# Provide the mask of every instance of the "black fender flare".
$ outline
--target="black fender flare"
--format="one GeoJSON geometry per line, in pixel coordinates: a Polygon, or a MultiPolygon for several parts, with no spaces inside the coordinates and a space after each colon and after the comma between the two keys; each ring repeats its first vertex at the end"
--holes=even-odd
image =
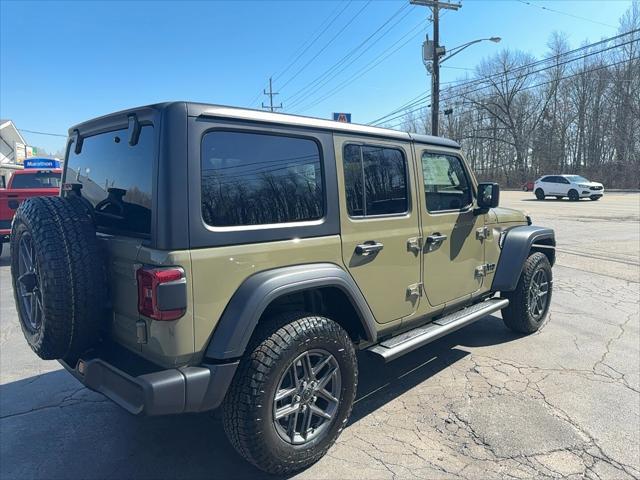
{"type": "Polygon", "coordinates": [[[235,292],[224,311],[213,333],[204,356],[209,359],[223,360],[241,357],[262,314],[271,302],[281,296],[308,289],[320,287],[336,287],[344,292],[359,315],[367,341],[375,342],[377,337],[374,317],[366,301],[351,276],[337,265],[329,263],[320,263],[277,268],[256,273],[246,279],[235,292]]]}
{"type": "MultiPolygon", "coordinates": [[[[542,249],[550,249],[555,250],[555,234],[553,229],[543,227],[531,226],[517,226],[503,232],[504,238],[500,239],[501,252],[491,288],[492,291],[513,291],[516,287],[524,264],[531,250],[542,249]]],[[[555,257],[555,252],[550,256],[552,265],[555,257]]]]}

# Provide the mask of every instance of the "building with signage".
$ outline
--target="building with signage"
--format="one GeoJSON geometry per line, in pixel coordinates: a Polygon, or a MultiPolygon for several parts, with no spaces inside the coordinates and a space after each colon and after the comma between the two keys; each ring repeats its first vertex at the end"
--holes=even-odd
{"type": "Polygon", "coordinates": [[[27,156],[27,142],[11,120],[2,119],[0,122],[0,165],[5,164],[21,164],[27,156]]]}

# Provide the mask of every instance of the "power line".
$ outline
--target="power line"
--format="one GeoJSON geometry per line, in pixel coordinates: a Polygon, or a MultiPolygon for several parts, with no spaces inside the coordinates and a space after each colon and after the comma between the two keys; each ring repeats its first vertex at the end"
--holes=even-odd
{"type": "Polygon", "coordinates": [[[17,129],[21,132],[23,132],[41,135],[52,136],[67,138],[69,136],[68,135],[46,132],[36,131],[24,129],[17,129]]]}
{"type": "MultiPolygon", "coordinates": [[[[287,98],[287,102],[298,96],[303,92],[316,86],[316,90],[326,84],[327,80],[323,82],[328,76],[331,80],[331,74],[343,65],[387,25],[405,9],[410,5],[404,4],[370,35],[358,45],[352,49],[330,68],[287,98]]],[[[401,21],[411,12],[409,11],[397,21],[385,32],[372,43],[369,48],[382,39],[387,34],[401,21]]],[[[369,49],[367,48],[360,53],[355,59],[351,60],[351,64],[359,58],[369,49]]],[[[300,100],[296,100],[294,104],[300,103],[300,100]]]]}
{"type": "MultiPolygon", "coordinates": [[[[454,83],[459,87],[476,84],[480,84],[491,78],[500,76],[504,74],[516,72],[528,68],[539,65],[558,58],[576,53],[620,38],[640,31],[640,29],[635,29],[600,41],[549,57],[503,72],[463,82],[459,81],[447,82],[443,84],[454,83]]],[[[399,112],[403,107],[399,108],[369,123],[370,124],[376,124],[387,117],[399,112]]]]}
{"type": "Polygon", "coordinates": [[[347,27],[353,23],[356,19],[365,9],[371,2],[373,0],[368,0],[334,36],[309,60],[291,77],[287,81],[282,84],[280,88],[283,89],[292,81],[303,71],[322,53],[344,32],[347,27]]]}
{"type": "MultiPolygon", "coordinates": [[[[312,40],[304,42],[300,47],[290,58],[296,57],[282,71],[273,74],[271,77],[275,77],[276,80],[289,70],[299,59],[325,32],[337,19],[349,6],[353,0],[349,0],[339,13],[334,16],[334,14],[340,9],[340,4],[336,7],[324,21],[319,26],[314,33],[322,29],[314,38],[312,33],[312,40]],[[327,21],[329,22],[326,27],[322,28],[327,21]]],[[[263,93],[262,89],[249,103],[249,105],[253,105],[260,97],[263,93]]]]}
{"type": "MultiPolygon", "coordinates": [[[[514,82],[525,77],[569,63],[576,61],[616,48],[624,46],[635,41],[636,40],[631,40],[624,43],[618,44],[595,52],[591,52],[575,58],[566,61],[560,64],[556,64],[534,71],[529,71],[524,74],[508,79],[514,82]]],[[[427,105],[422,105],[417,108],[407,111],[403,113],[384,120],[386,122],[392,121],[411,113],[415,113],[425,107],[427,105]]],[[[448,101],[455,97],[457,89],[467,84],[459,84],[452,87],[446,92],[450,95],[443,99],[443,102],[448,101]]],[[[497,76],[501,77],[513,71],[519,70],[522,68],[520,67],[511,71],[507,71],[485,77],[483,77],[482,81],[475,84],[483,83],[497,76]]],[[[485,85],[463,93],[466,95],[491,87],[493,85],[485,85]]],[[[526,87],[521,90],[525,90],[530,87],[526,87]]],[[[377,122],[378,124],[382,122],[377,122]]]]}
{"type": "Polygon", "coordinates": [[[547,11],[563,15],[600,25],[612,28],[617,29],[617,27],[612,25],[595,20],[566,12],[561,11],[557,10],[530,2],[525,0],[515,0],[521,3],[530,6],[536,7],[541,9],[547,11]]]}
{"type": "MultiPolygon", "coordinates": [[[[472,80],[460,82],[461,81],[447,82],[455,84],[452,88],[461,88],[467,86],[473,86],[482,84],[491,79],[503,76],[512,73],[524,70],[582,51],[587,50],[596,46],[639,32],[640,29],[636,29],[584,46],[552,56],[524,65],[501,72],[472,80]]],[[[379,124],[383,121],[394,120],[387,118],[411,107],[401,107],[369,123],[371,125],[379,124]]],[[[612,46],[596,52],[592,52],[584,56],[578,57],[563,63],[568,63],[572,61],[577,60],[615,48],[631,43],[636,40],[631,40],[625,43],[612,46]]],[[[533,72],[527,71],[526,76],[534,73],[562,65],[560,64],[554,64],[549,67],[533,72]]],[[[486,86],[481,88],[488,88],[486,86]]],[[[417,111],[418,109],[412,110],[417,111]]]]}
{"type": "Polygon", "coordinates": [[[292,62],[290,62],[286,68],[280,72],[272,76],[277,80],[286,73],[313,45],[331,26],[339,17],[349,6],[353,0],[349,0],[341,11],[334,16],[335,11],[336,13],[340,7],[340,3],[325,20],[316,31],[320,30],[326,21],[333,17],[329,22],[305,47],[304,44],[298,50],[299,53],[292,62]]]}
{"type": "MultiPolygon", "coordinates": [[[[576,76],[590,73],[604,69],[617,66],[618,65],[640,59],[640,57],[632,57],[634,58],[620,60],[620,61],[609,64],[604,64],[594,68],[580,71],[574,73],[560,78],[547,81],[525,87],[519,90],[521,91],[528,90],[534,88],[547,85],[556,82],[560,82],[576,76]]],[[[402,125],[403,121],[398,123],[390,126],[387,128],[394,128],[398,126],[402,125]]],[[[459,116],[464,114],[473,112],[473,110],[467,110],[457,115],[459,116]]],[[[445,101],[450,99],[452,97],[445,99],[445,101]]],[[[488,117],[484,117],[479,120],[487,118],[488,117]]]]}
{"type": "Polygon", "coordinates": [[[327,93],[309,104],[301,108],[298,112],[303,112],[317,105],[347,87],[353,84],[353,82],[361,77],[373,69],[392,56],[396,52],[404,47],[416,37],[424,32],[426,28],[420,23],[379,55],[366,64],[352,75],[340,83],[327,93]],[[396,47],[396,45],[404,40],[409,35],[411,37],[396,47]],[[414,33],[416,27],[421,27],[419,31],[414,33]]]}

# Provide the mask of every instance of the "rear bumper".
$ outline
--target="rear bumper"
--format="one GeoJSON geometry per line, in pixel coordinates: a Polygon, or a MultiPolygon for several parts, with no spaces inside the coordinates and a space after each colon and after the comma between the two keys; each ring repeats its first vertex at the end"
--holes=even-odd
{"type": "Polygon", "coordinates": [[[161,415],[206,411],[217,408],[222,402],[235,373],[238,362],[212,365],[190,366],[156,371],[135,376],[124,371],[100,358],[78,359],[74,367],[61,360],[61,364],[82,383],[89,388],[103,394],[132,414],[161,415]]]}

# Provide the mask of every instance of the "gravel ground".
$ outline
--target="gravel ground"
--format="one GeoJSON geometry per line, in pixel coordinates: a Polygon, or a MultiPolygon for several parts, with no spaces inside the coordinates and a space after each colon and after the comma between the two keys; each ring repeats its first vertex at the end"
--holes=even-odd
{"type": "MultiPolygon", "coordinates": [[[[640,194],[611,193],[599,202],[531,201],[532,193],[503,192],[502,205],[527,210],[536,224],[555,227],[559,244],[551,318],[544,330],[525,338],[505,330],[498,315],[485,319],[385,366],[362,354],[360,360],[361,380],[351,423],[325,458],[294,478],[316,479],[541,478],[577,478],[610,479],[640,478],[640,194]]],[[[132,417],[103,397],[84,388],[54,362],[40,361],[22,339],[13,304],[6,250],[0,259],[0,478],[264,478],[263,474],[243,462],[226,441],[219,420],[210,414],[149,418],[132,417]]]]}

